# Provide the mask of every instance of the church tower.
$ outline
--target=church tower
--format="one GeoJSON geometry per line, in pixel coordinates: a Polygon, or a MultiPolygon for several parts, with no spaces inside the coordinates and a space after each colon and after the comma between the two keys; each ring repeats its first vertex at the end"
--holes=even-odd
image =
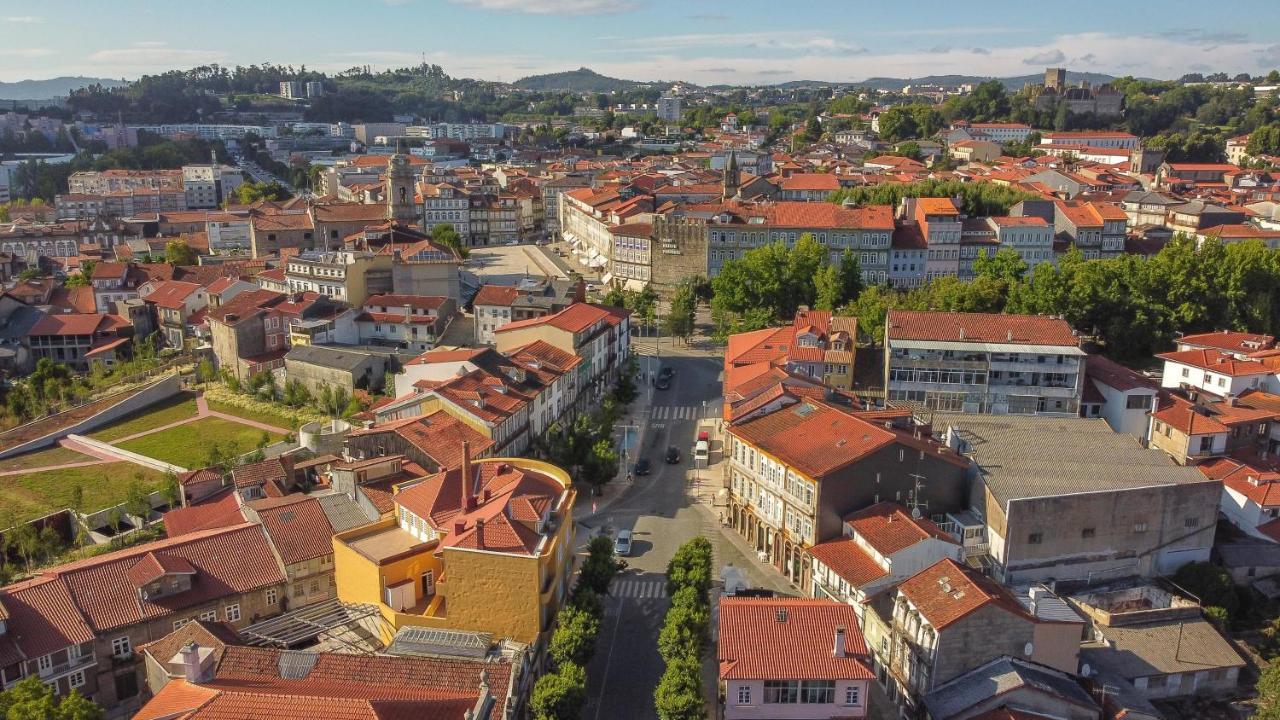
{"type": "Polygon", "coordinates": [[[737,197],[740,189],[740,175],[735,152],[731,150],[725,164],[723,176],[723,200],[728,201],[737,197]]]}
{"type": "Polygon", "coordinates": [[[414,204],[415,188],[413,173],[411,169],[408,156],[404,153],[402,142],[398,141],[397,152],[388,160],[386,188],[385,193],[388,219],[400,224],[416,225],[418,214],[414,204]]]}

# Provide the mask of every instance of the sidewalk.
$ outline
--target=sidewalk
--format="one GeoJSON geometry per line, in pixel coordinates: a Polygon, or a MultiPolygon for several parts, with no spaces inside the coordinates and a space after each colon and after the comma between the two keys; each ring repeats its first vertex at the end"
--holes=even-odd
{"type": "MultiPolygon", "coordinates": [[[[627,463],[628,467],[610,482],[601,487],[601,495],[579,494],[574,511],[576,522],[581,522],[608,511],[611,506],[646,479],[636,477],[634,483],[626,483],[626,474],[639,454],[633,453],[628,456],[627,463]]],[[[636,441],[632,448],[643,448],[647,438],[649,413],[651,402],[651,394],[646,392],[647,388],[639,384],[642,380],[638,378],[639,395],[615,426],[632,426],[636,428],[636,441]]]]}

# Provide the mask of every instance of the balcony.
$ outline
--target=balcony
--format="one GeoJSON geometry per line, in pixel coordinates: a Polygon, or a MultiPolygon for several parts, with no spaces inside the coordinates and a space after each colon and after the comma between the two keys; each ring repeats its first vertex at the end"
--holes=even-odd
{"type": "MultiPolygon", "coordinates": [[[[65,675],[91,666],[96,663],[96,656],[91,652],[76,658],[72,658],[39,671],[36,675],[45,683],[51,682],[65,675]]],[[[12,679],[4,684],[3,689],[8,690],[28,676],[24,674],[23,676],[12,679]]],[[[128,657],[132,658],[132,654],[128,657]]]]}
{"type": "Polygon", "coordinates": [[[984,361],[965,360],[942,358],[943,357],[918,359],[894,357],[890,359],[890,367],[901,369],[942,369],[965,370],[988,370],[988,363],[984,361]]]}

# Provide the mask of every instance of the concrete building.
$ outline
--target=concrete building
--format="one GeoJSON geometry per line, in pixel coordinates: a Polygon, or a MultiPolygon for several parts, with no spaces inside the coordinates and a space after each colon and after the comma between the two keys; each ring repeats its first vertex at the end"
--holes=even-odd
{"type": "Polygon", "coordinates": [[[546,278],[526,277],[513,286],[487,284],[482,286],[472,300],[475,323],[475,334],[477,343],[487,345],[495,344],[494,330],[511,322],[547,316],[561,311],[575,303],[585,301],[585,286],[581,280],[567,280],[546,278]]]}
{"type": "Polygon", "coordinates": [[[781,717],[803,720],[831,720],[868,717],[872,674],[869,664],[869,652],[851,607],[831,601],[811,599],[726,597],[720,601],[717,634],[721,714],[725,720],[763,720],[781,717]]]}
{"type": "Polygon", "coordinates": [[[912,403],[928,409],[958,412],[1005,414],[1077,414],[1083,389],[1083,352],[1071,327],[1062,319],[1038,316],[902,311],[890,311],[886,324],[885,349],[885,384],[888,401],[912,403]]]}
{"type": "Polygon", "coordinates": [[[396,371],[409,356],[399,357],[393,349],[381,349],[361,346],[309,345],[295,345],[284,356],[285,375],[288,380],[301,382],[314,397],[318,397],[326,386],[332,391],[342,388],[349,397],[356,389],[374,393],[383,390],[386,373],[396,371]]]}
{"type": "Polygon", "coordinates": [[[473,461],[466,451],[460,468],[441,472],[404,487],[393,495],[394,514],[375,523],[335,535],[333,539],[339,600],[375,605],[386,622],[383,637],[405,626],[483,632],[532,645],[534,656],[539,658],[568,592],[573,562],[573,502],[576,492],[568,473],[550,464],[523,458],[498,458],[473,461]]]}
{"type": "Polygon", "coordinates": [[[1115,432],[1130,434],[1144,440],[1148,437],[1149,423],[1148,414],[1154,406],[1158,385],[1145,376],[1099,355],[1089,355],[1086,361],[1086,374],[1082,396],[1080,416],[1088,418],[1102,417],[1115,432]]]}
{"type": "Polygon", "coordinates": [[[659,120],[668,123],[680,123],[682,116],[682,100],[679,96],[669,95],[664,95],[659,98],[657,105],[657,116],[659,120]]]}
{"type": "Polygon", "coordinates": [[[1188,562],[1208,560],[1213,543],[1221,486],[1196,470],[1171,464],[1161,451],[1142,447],[1130,435],[1117,433],[1100,420],[1079,418],[973,415],[937,415],[933,425],[942,442],[973,459],[973,486],[970,509],[986,528],[991,574],[1006,584],[1048,581],[1087,581],[1100,577],[1169,575],[1188,562]]]}
{"type": "Polygon", "coordinates": [[[513,322],[495,329],[495,344],[499,352],[507,353],[541,340],[563,352],[583,359],[577,369],[580,400],[585,402],[596,397],[614,382],[630,356],[630,311],[586,303],[576,303],[563,310],[546,316],[513,322]]]}
{"type": "Polygon", "coordinates": [[[440,296],[419,296],[383,294],[368,297],[354,320],[361,343],[401,349],[415,355],[433,349],[456,313],[456,305],[451,298],[440,296]]]}
{"type": "Polygon", "coordinates": [[[1072,674],[1013,656],[1002,656],[959,676],[936,688],[923,697],[923,705],[928,718],[956,720],[1014,720],[1050,718],[1057,720],[1097,720],[1101,715],[1097,703],[1072,674]]]}
{"type": "Polygon", "coordinates": [[[340,250],[336,251],[305,251],[290,256],[285,266],[285,277],[289,292],[313,292],[352,306],[361,306],[370,295],[389,293],[393,290],[393,256],[385,254],[376,254],[367,250],[340,250]]]}

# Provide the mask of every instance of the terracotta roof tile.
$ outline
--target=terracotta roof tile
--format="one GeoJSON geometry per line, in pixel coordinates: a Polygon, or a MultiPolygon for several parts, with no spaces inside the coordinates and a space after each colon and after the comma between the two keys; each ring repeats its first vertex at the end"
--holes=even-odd
{"type": "Polygon", "coordinates": [[[333,554],[332,541],[333,529],[319,501],[312,497],[297,495],[287,496],[288,503],[274,504],[270,507],[261,507],[259,500],[248,504],[256,509],[270,540],[285,564],[294,564],[333,554]]]}
{"type": "Polygon", "coordinates": [[[932,538],[955,544],[954,540],[933,522],[925,518],[915,518],[900,505],[890,502],[882,502],[848,516],[843,520],[872,547],[883,555],[889,556],[927,539],[932,538]]]}
{"type": "Polygon", "coordinates": [[[901,583],[898,588],[936,630],[942,630],[983,607],[994,606],[1032,621],[1014,597],[992,580],[950,559],[943,559],[901,583]]]}
{"type": "Polygon", "coordinates": [[[999,314],[892,310],[888,316],[889,339],[902,340],[926,340],[960,342],[1047,345],[1078,347],[1078,340],[1066,320],[1042,316],[999,314]]]}
{"type": "Polygon", "coordinates": [[[726,597],[720,601],[718,658],[720,679],[871,679],[873,675],[867,663],[867,648],[853,608],[846,604],[827,600],[782,598],[746,598],[726,597]],[[843,627],[845,634],[845,654],[838,656],[833,653],[836,627],[843,627]]]}

